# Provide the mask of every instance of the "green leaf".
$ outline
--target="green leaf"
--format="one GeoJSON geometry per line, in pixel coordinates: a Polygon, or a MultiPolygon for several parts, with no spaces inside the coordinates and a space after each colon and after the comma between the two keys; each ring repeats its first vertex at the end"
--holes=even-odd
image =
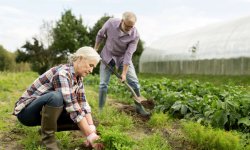
{"type": "Polygon", "coordinates": [[[222,127],[223,126],[227,123],[228,119],[227,117],[227,113],[223,110],[218,110],[220,111],[215,112],[214,117],[213,116],[214,121],[216,124],[214,125],[222,127]]]}
{"type": "Polygon", "coordinates": [[[175,110],[173,111],[179,111],[182,105],[180,101],[176,101],[172,106],[171,108],[175,110]]]}
{"type": "Polygon", "coordinates": [[[187,106],[185,105],[181,105],[181,114],[185,115],[187,112],[187,106]]]}
{"type": "Polygon", "coordinates": [[[241,118],[238,122],[238,125],[241,124],[241,123],[247,125],[245,126],[250,126],[250,121],[249,117],[243,117],[245,118],[241,118]]]}

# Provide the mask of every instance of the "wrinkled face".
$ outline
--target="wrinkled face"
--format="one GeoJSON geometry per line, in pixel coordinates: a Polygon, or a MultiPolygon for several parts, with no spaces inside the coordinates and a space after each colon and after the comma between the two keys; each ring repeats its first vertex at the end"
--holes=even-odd
{"type": "Polygon", "coordinates": [[[75,63],[75,71],[77,75],[84,77],[91,73],[98,63],[98,61],[94,60],[82,59],[78,59],[75,63]]]}
{"type": "Polygon", "coordinates": [[[121,27],[122,31],[127,33],[128,32],[134,27],[135,23],[132,21],[122,20],[121,27]]]}

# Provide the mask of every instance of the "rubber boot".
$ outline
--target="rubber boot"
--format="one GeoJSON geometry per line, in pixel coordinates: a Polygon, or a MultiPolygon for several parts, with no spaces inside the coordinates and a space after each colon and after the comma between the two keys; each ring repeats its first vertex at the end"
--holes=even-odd
{"type": "Polygon", "coordinates": [[[63,105],[62,107],[53,107],[46,105],[45,105],[42,110],[41,128],[42,143],[46,148],[48,150],[59,150],[59,146],[58,145],[55,137],[55,133],[57,129],[57,121],[63,109],[63,105]]]}
{"type": "Polygon", "coordinates": [[[140,115],[147,117],[145,116],[150,116],[150,112],[147,112],[144,108],[141,103],[139,103],[135,102],[135,108],[137,113],[142,114],[140,115]]]}
{"type": "MultiPolygon", "coordinates": [[[[136,112],[142,115],[143,116],[150,116],[150,112],[147,112],[142,105],[142,104],[135,101],[135,106],[136,112]]],[[[139,89],[134,89],[135,94],[136,92],[137,97],[140,97],[141,96],[140,91],[139,89]]]]}
{"type": "Polygon", "coordinates": [[[99,112],[102,112],[102,110],[105,104],[107,95],[107,90],[100,89],[99,92],[99,112]]]}

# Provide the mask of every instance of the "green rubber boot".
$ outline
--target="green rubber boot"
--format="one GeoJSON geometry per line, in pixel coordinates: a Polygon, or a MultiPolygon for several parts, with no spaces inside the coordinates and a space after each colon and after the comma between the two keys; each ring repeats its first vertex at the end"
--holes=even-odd
{"type": "Polygon", "coordinates": [[[136,112],[142,115],[143,116],[148,117],[146,116],[150,116],[150,112],[147,112],[142,105],[142,104],[135,102],[135,104],[136,112]]]}
{"type": "Polygon", "coordinates": [[[58,145],[55,137],[55,133],[57,130],[57,121],[63,109],[63,107],[53,107],[46,105],[42,108],[41,131],[42,141],[42,143],[46,148],[46,150],[59,150],[59,146],[58,145]]]}

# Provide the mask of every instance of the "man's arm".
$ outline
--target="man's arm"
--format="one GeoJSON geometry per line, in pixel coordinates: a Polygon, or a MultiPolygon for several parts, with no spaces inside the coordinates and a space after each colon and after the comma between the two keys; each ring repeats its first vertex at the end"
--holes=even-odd
{"type": "Polygon", "coordinates": [[[108,24],[110,24],[109,20],[107,20],[100,30],[99,30],[97,34],[95,43],[94,48],[97,52],[98,51],[101,43],[103,40],[104,39],[107,37],[106,33],[108,28],[110,25],[108,24]]]}
{"type": "Polygon", "coordinates": [[[130,65],[124,64],[123,66],[123,70],[121,76],[122,77],[121,81],[124,82],[126,80],[126,76],[129,66],[130,65]]]}
{"type": "Polygon", "coordinates": [[[123,64],[123,69],[121,77],[122,75],[122,82],[126,80],[126,76],[129,66],[130,61],[132,61],[132,58],[133,54],[136,50],[139,39],[139,35],[136,39],[129,44],[126,52],[125,52],[123,64]]]}
{"type": "Polygon", "coordinates": [[[101,42],[96,42],[94,48],[94,49],[98,52],[100,45],[101,42]]]}

